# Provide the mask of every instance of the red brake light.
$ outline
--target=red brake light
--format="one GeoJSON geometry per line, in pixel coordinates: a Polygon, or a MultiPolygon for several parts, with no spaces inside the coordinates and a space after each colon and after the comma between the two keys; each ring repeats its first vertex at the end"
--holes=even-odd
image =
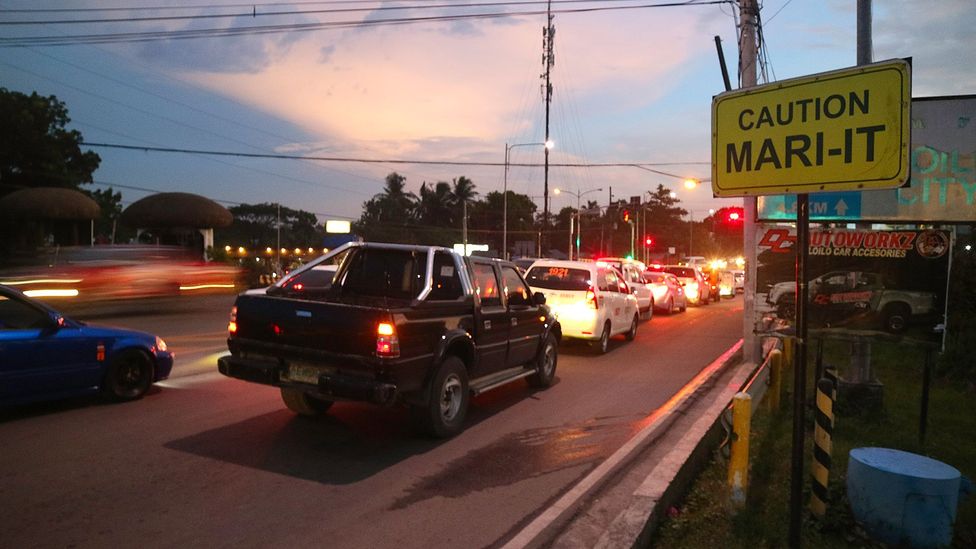
{"type": "Polygon", "coordinates": [[[598,309],[598,303],[595,292],[594,288],[590,287],[587,291],[585,299],[586,303],[593,309],[598,309]]]}
{"type": "Polygon", "coordinates": [[[237,311],[237,307],[233,306],[230,313],[229,317],[228,330],[229,334],[236,334],[238,327],[236,321],[237,311]]]}
{"type": "Polygon", "coordinates": [[[386,358],[397,358],[400,354],[399,344],[394,325],[388,322],[382,322],[377,325],[376,352],[376,356],[386,358]]]}

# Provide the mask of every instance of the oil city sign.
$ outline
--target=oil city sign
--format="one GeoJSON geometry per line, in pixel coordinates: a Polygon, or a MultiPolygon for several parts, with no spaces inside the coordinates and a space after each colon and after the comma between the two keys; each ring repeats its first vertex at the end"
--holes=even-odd
{"type": "Polygon", "coordinates": [[[908,180],[909,170],[911,84],[909,66],[905,60],[891,60],[720,94],[712,102],[712,185],[715,196],[737,196],[825,191],[899,188],[908,180]]]}

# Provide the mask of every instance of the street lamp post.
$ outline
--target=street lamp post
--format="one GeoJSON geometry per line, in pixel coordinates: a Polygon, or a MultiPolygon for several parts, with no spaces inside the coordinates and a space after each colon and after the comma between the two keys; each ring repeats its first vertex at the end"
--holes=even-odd
{"type": "MultiPolygon", "coordinates": [[[[689,209],[689,223],[690,227],[689,232],[689,247],[688,256],[693,255],[693,232],[694,222],[693,217],[694,211],[689,209]]],[[[713,209],[708,209],[709,215],[713,215],[716,211],[713,209]]]]}
{"type": "MultiPolygon", "coordinates": [[[[581,217],[581,197],[589,193],[596,192],[600,192],[604,189],[600,188],[591,189],[586,191],[580,191],[579,189],[574,193],[571,191],[563,191],[556,187],[552,193],[557,195],[563,192],[565,192],[577,198],[576,219],[576,229],[577,233],[576,246],[576,260],[580,258],[581,217]]],[[[570,239],[570,250],[569,259],[573,260],[572,253],[572,222],[571,220],[570,239]]]]}
{"type": "Polygon", "coordinates": [[[553,143],[550,139],[544,142],[521,143],[511,144],[505,144],[504,167],[503,200],[503,246],[502,255],[503,259],[509,259],[508,255],[507,240],[507,182],[509,166],[509,157],[511,149],[521,146],[535,146],[542,145],[547,151],[553,148],[553,143]]]}

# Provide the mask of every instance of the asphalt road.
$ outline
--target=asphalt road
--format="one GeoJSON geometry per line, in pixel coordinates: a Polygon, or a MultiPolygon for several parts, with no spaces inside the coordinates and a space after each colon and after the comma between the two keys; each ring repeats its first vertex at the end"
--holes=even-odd
{"type": "Polygon", "coordinates": [[[636,341],[613,340],[608,354],[599,357],[580,344],[561,346],[556,383],[546,391],[534,391],[521,381],[474,398],[465,433],[444,442],[417,437],[401,408],[383,409],[356,403],[337,403],[324,418],[298,418],[285,409],[275,389],[225,378],[214,371],[232,296],[154,305],[151,316],[135,303],[120,311],[70,311],[82,320],[154,331],[178,354],[173,376],[140,401],[109,406],[96,400],[78,400],[0,411],[0,503],[3,509],[3,547],[189,546],[383,548],[488,547],[501,545],[638,431],[648,415],[741,337],[742,297],[641,323],[636,341]]]}

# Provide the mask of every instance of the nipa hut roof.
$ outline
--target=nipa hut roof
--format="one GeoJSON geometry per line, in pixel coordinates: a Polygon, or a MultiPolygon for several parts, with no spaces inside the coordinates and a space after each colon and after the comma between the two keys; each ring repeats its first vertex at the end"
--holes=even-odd
{"type": "Polygon", "coordinates": [[[230,211],[208,198],[191,193],[171,192],[151,195],[134,202],[122,212],[120,219],[126,225],[136,228],[216,228],[229,226],[234,219],[230,211]]]}
{"type": "Polygon", "coordinates": [[[85,194],[77,190],[67,188],[49,187],[36,187],[17,190],[0,198],[0,214],[10,219],[29,220],[41,219],[54,220],[89,220],[97,218],[101,212],[97,203],[85,194]]]}

